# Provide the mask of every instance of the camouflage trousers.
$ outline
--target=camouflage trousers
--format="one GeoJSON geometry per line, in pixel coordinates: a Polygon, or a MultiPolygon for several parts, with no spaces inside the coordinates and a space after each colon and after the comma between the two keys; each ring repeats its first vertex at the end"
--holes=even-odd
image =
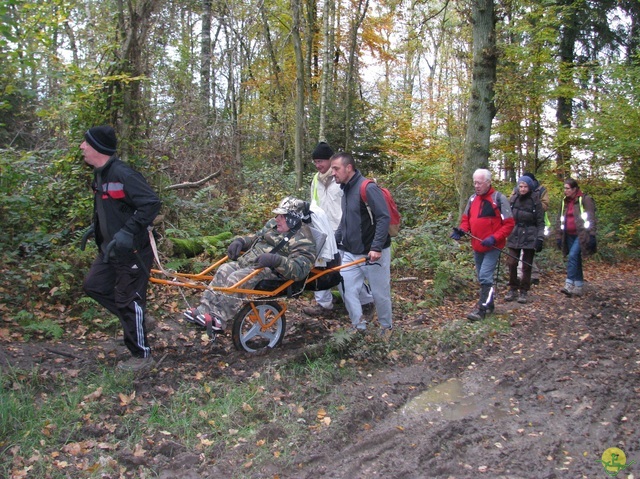
{"type": "MultiPolygon", "coordinates": [[[[207,288],[203,294],[198,309],[199,313],[206,313],[214,315],[220,319],[223,324],[223,328],[226,329],[227,322],[233,319],[240,309],[245,300],[246,295],[225,293],[207,288]]],[[[256,268],[252,266],[246,267],[240,267],[237,262],[230,262],[224,264],[219,267],[213,279],[209,285],[211,287],[229,287],[235,284],[253,272],[256,268]]],[[[278,279],[279,277],[268,268],[264,269],[238,287],[245,289],[251,289],[263,279],[278,279]]]]}

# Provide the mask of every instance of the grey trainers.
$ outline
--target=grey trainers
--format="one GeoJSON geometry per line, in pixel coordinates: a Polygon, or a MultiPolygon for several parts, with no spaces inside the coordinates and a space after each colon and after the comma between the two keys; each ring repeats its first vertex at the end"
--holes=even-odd
{"type": "Polygon", "coordinates": [[[514,289],[512,289],[508,291],[508,293],[504,296],[505,301],[510,302],[515,300],[517,296],[517,291],[514,289]]]}
{"type": "Polygon", "coordinates": [[[303,313],[309,316],[314,317],[319,317],[332,315],[333,309],[324,308],[318,304],[313,306],[309,306],[302,308],[303,313]]]}
{"type": "Polygon", "coordinates": [[[572,294],[575,296],[579,297],[583,296],[584,293],[583,288],[582,286],[574,286],[573,289],[572,294]]]}
{"type": "Polygon", "coordinates": [[[130,372],[138,372],[147,370],[152,368],[155,364],[154,359],[150,356],[145,358],[133,357],[125,361],[122,361],[117,364],[116,368],[121,371],[130,372]]]}
{"type": "Polygon", "coordinates": [[[572,284],[566,283],[564,287],[560,290],[560,292],[568,296],[572,296],[574,289],[574,285],[572,284]]]}
{"type": "Polygon", "coordinates": [[[525,304],[528,302],[527,296],[527,292],[525,291],[520,291],[517,301],[518,303],[525,304]]]}

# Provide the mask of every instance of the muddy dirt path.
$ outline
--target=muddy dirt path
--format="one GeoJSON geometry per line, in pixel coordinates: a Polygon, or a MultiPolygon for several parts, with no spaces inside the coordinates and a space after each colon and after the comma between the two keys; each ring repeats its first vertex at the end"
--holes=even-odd
{"type": "Polygon", "coordinates": [[[620,266],[600,273],[590,284],[588,297],[565,299],[557,292],[562,284],[561,274],[548,279],[534,293],[531,307],[501,303],[498,313],[513,312],[517,315],[512,332],[485,348],[460,356],[453,354],[428,359],[422,364],[380,372],[339,392],[340,397],[351,397],[346,418],[311,444],[297,466],[278,477],[351,479],[377,477],[458,479],[483,477],[513,479],[634,477],[627,474],[640,471],[640,302],[637,295],[638,283],[635,267],[620,266]],[[612,465],[607,471],[601,461],[604,453],[614,447],[626,452],[626,470],[612,465]]]}
{"type": "MultiPolygon", "coordinates": [[[[323,397],[323,403],[337,405],[341,413],[332,418],[331,426],[315,429],[301,444],[295,444],[296,455],[293,463],[278,458],[245,468],[247,450],[223,447],[215,457],[202,457],[177,444],[161,445],[150,451],[145,465],[163,479],[253,478],[304,479],[327,478],[337,479],[394,478],[468,479],[482,477],[497,479],[523,479],[640,477],[640,283],[637,278],[638,264],[613,265],[590,265],[590,280],[586,297],[568,299],[559,293],[563,279],[561,272],[548,274],[532,292],[530,305],[499,302],[495,313],[511,319],[512,329],[476,350],[463,353],[449,349],[406,366],[394,365],[367,368],[355,379],[337,384],[329,397],[323,397]],[[606,469],[600,459],[618,448],[626,454],[626,463],[606,469]]],[[[140,398],[153,393],[159,384],[177,383],[205,370],[209,379],[231,372],[249,377],[265,365],[264,358],[253,358],[234,351],[228,340],[218,345],[218,351],[204,353],[195,331],[163,320],[152,336],[155,351],[162,360],[161,372],[136,385],[140,398]],[[228,367],[222,370],[216,366],[223,358],[228,367]]],[[[23,368],[38,367],[42,374],[67,373],[116,363],[124,350],[116,339],[82,336],[66,343],[4,342],[0,350],[0,364],[23,368]]],[[[304,320],[292,304],[292,316],[283,347],[270,352],[269,364],[304,354],[310,346],[326,340],[335,324],[304,320]]],[[[398,318],[396,334],[409,334],[416,329],[445,325],[453,313],[450,305],[412,317],[398,318]]],[[[256,435],[280,435],[277,425],[266,424],[256,435]]],[[[118,457],[121,465],[134,464],[123,451],[118,457]]],[[[410,292],[394,288],[396,300],[410,292]]],[[[458,305],[457,317],[464,317],[466,305],[458,305]]]]}

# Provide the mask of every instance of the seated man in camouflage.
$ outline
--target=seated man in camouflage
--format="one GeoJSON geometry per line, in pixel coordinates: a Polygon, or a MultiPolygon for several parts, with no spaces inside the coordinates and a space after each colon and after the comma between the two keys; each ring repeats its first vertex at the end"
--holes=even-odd
{"type": "MultiPolygon", "coordinates": [[[[273,211],[276,217],[269,220],[257,234],[241,237],[236,237],[228,247],[228,256],[232,261],[220,265],[209,287],[229,287],[241,280],[258,268],[264,269],[243,284],[243,288],[250,289],[263,280],[268,279],[303,280],[307,278],[316,258],[316,247],[311,229],[306,223],[309,219],[309,204],[302,200],[286,196],[273,211]]],[[[214,332],[224,331],[227,323],[241,308],[243,301],[242,297],[208,289],[202,295],[200,305],[196,308],[191,308],[184,313],[184,317],[189,321],[206,327],[214,332]]]]}

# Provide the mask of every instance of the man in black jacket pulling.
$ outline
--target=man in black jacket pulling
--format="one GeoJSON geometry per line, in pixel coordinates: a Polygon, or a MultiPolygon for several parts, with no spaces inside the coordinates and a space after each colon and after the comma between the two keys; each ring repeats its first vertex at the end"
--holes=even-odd
{"type": "Polygon", "coordinates": [[[91,297],[120,319],[124,334],[124,342],[132,356],[129,360],[118,363],[118,369],[126,371],[139,371],[151,368],[154,364],[147,338],[147,330],[145,322],[146,293],[153,256],[148,234],[148,228],[160,210],[161,201],[142,175],[120,160],[116,154],[117,142],[115,130],[109,126],[98,126],[89,129],[85,134],[85,140],[80,146],[86,163],[93,167],[94,179],[92,185],[94,196],[94,209],[92,229],[99,252],[84,280],[83,287],[86,294],[91,297]]]}

